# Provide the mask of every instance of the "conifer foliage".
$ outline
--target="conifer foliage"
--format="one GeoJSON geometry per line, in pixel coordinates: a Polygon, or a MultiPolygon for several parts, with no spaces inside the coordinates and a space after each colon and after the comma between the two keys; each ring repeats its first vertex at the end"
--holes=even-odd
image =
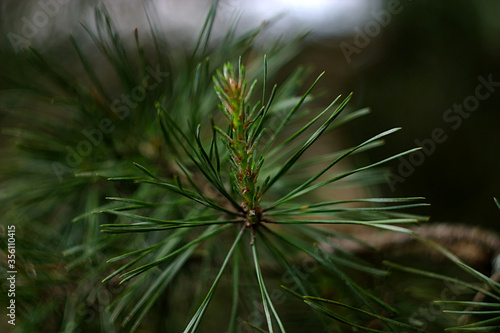
{"type": "Polygon", "coordinates": [[[388,273],[338,247],[333,253],[324,250],[320,245],[351,237],[324,226],[347,224],[411,234],[403,225],[424,220],[401,210],[427,205],[419,198],[378,198],[334,199],[322,197],[321,190],[364,173],[363,181],[378,176],[368,171],[414,151],[410,150],[347,171],[336,167],[352,156],[381,146],[384,139],[400,129],[394,127],[352,147],[320,156],[306,154],[322,135],[367,114],[367,109],[346,111],[351,95],[336,98],[319,113],[312,105],[314,88],[322,74],[300,95],[305,69],[299,68],[279,85],[270,85],[276,72],[295,54],[301,39],[286,44],[276,43],[261,53],[252,43],[264,26],[238,35],[232,28],[216,46],[210,43],[217,5],[214,1],[193,51],[176,51],[155,25],[154,11],[147,10],[150,43],[143,43],[136,30],[134,48],[127,49],[104,5],[95,6],[95,25],[82,24],[93,46],[84,47],[73,35],[69,39],[85,77],[81,79],[37,49],[30,49],[14,64],[27,68],[25,77],[9,78],[9,90],[2,95],[2,113],[9,124],[2,132],[15,138],[17,147],[3,147],[1,213],[17,229],[20,274],[17,282],[26,289],[18,295],[19,332],[88,332],[203,331],[255,332],[343,331],[353,328],[373,332],[419,331],[411,325],[390,319],[397,311],[348,274],[353,271],[372,276],[383,276],[388,273]],[[107,80],[90,60],[89,54],[98,51],[116,81],[111,88],[102,83],[107,80]],[[305,278],[295,264],[306,257],[318,267],[305,278]],[[325,298],[321,276],[331,277],[334,300],[325,298]],[[377,328],[366,327],[368,321],[377,320],[377,328]]]}

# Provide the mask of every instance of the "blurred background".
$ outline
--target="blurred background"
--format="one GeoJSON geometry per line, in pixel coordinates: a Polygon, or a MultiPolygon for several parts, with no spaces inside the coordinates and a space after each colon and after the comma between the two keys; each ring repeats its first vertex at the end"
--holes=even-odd
{"type": "MultiPolygon", "coordinates": [[[[500,212],[493,202],[493,197],[500,198],[500,52],[500,2],[492,0],[476,1],[456,0],[452,1],[302,0],[220,0],[211,45],[216,47],[231,25],[236,25],[239,33],[260,25],[265,26],[264,33],[255,40],[257,46],[267,50],[278,38],[286,43],[307,32],[300,45],[300,50],[276,75],[278,82],[285,79],[296,67],[304,65],[310,68],[310,83],[323,71],[327,72],[317,86],[321,96],[318,103],[325,105],[338,95],[354,94],[349,106],[351,110],[368,107],[372,110],[371,114],[341,128],[339,136],[329,136],[317,149],[325,150],[356,145],[385,130],[395,127],[403,127],[401,131],[387,138],[385,147],[371,151],[353,161],[362,166],[417,146],[423,146],[422,151],[393,162],[385,169],[385,181],[376,187],[381,196],[393,197],[424,196],[432,205],[418,212],[430,216],[432,221],[484,226],[500,232],[500,212]]],[[[98,1],[39,0],[33,1],[1,0],[0,5],[0,98],[3,108],[15,107],[19,102],[11,77],[21,82],[31,77],[19,60],[28,45],[53,58],[55,62],[85,80],[84,70],[68,37],[71,33],[82,50],[93,50],[92,43],[80,22],[93,22],[93,7],[98,1]]],[[[136,30],[142,42],[148,45],[149,27],[144,7],[155,8],[156,22],[171,44],[180,50],[193,48],[211,3],[210,0],[117,1],[107,0],[106,5],[124,41],[133,48],[136,30]]],[[[106,75],[108,69],[100,54],[88,51],[89,59],[104,80],[105,87],[112,90],[116,77],[106,75]]],[[[0,127],[10,126],[14,120],[0,112],[0,127]]],[[[0,138],[0,145],[9,145],[14,141],[3,134],[0,138]]],[[[73,218],[62,213],[56,217],[73,218]]]]}
{"type": "MultiPolygon", "coordinates": [[[[483,225],[500,230],[498,222],[500,213],[494,204],[493,197],[500,197],[500,135],[497,127],[500,119],[500,24],[500,3],[496,1],[383,1],[367,0],[253,1],[221,0],[213,37],[214,43],[225,33],[228,25],[236,23],[240,31],[268,22],[273,22],[256,41],[264,47],[278,38],[288,40],[308,30],[299,53],[284,69],[283,76],[298,65],[312,65],[312,77],[324,70],[326,74],[319,84],[328,97],[354,92],[351,107],[371,107],[372,114],[344,129],[342,139],[354,144],[388,128],[400,127],[404,129],[387,140],[387,148],[371,152],[370,158],[374,160],[420,145],[427,145],[423,153],[392,164],[386,176],[388,182],[380,188],[389,196],[425,196],[432,205],[421,213],[430,215],[432,220],[483,225]],[[478,89],[481,98],[476,97],[476,87],[490,81],[491,86],[478,89]]],[[[28,44],[55,56],[62,63],[68,65],[75,61],[76,55],[69,49],[68,34],[72,33],[77,40],[88,41],[79,21],[90,20],[92,2],[74,1],[5,1],[1,1],[1,73],[10,74],[20,70],[9,64],[19,51],[28,44]]],[[[154,1],[161,26],[167,32],[168,38],[182,48],[191,48],[211,2],[207,0],[169,1],[154,1]]],[[[148,2],[126,1],[107,1],[110,12],[115,17],[120,33],[132,43],[135,27],[140,32],[148,29],[143,7],[148,2]]],[[[0,81],[3,88],[9,83],[0,81]]]]}

